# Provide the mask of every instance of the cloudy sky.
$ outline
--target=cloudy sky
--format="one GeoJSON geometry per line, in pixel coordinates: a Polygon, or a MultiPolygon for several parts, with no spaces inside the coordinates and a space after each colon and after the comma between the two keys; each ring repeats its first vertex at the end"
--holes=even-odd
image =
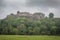
{"type": "Polygon", "coordinates": [[[22,12],[26,12],[24,11],[32,13],[37,12],[41,12],[45,14],[47,17],[49,13],[52,12],[55,14],[55,17],[59,17],[60,19],[60,0],[0,0],[0,19],[3,18],[4,18],[11,13],[17,14],[16,13],[18,10],[22,12]]]}

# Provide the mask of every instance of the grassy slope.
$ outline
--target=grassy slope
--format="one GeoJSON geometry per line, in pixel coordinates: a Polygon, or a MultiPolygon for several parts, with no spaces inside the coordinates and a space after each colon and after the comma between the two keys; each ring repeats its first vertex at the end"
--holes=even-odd
{"type": "Polygon", "coordinates": [[[0,40],[60,40],[60,36],[26,36],[14,35],[0,35],[0,40]]]}

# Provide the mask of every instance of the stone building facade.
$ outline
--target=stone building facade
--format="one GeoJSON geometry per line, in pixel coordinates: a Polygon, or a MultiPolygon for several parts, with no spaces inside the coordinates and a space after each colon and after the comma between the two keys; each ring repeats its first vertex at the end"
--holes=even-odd
{"type": "Polygon", "coordinates": [[[23,17],[34,20],[39,20],[44,18],[45,16],[45,14],[38,12],[32,14],[28,12],[20,12],[18,10],[16,15],[12,14],[9,16],[13,16],[23,18],[23,17]]]}
{"type": "Polygon", "coordinates": [[[20,17],[24,17],[29,18],[35,20],[43,19],[45,16],[45,14],[38,12],[31,14],[28,12],[20,12],[18,10],[16,15],[20,17]]]}

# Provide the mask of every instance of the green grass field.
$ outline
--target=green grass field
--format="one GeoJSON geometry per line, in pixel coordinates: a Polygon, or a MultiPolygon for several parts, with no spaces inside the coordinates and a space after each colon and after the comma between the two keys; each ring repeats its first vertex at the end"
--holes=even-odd
{"type": "Polygon", "coordinates": [[[0,35],[0,40],[60,40],[60,36],[29,36],[23,35],[25,36],[17,35],[0,35]]]}

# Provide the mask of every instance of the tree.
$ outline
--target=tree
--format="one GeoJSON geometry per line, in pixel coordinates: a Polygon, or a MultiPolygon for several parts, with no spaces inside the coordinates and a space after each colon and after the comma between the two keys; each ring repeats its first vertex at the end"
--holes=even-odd
{"type": "Polygon", "coordinates": [[[52,13],[50,13],[49,16],[49,18],[54,18],[54,14],[52,13]]]}
{"type": "Polygon", "coordinates": [[[21,25],[17,26],[19,34],[23,35],[26,34],[26,26],[23,24],[19,24],[21,25]]]}
{"type": "Polygon", "coordinates": [[[46,18],[42,20],[41,21],[41,31],[42,33],[40,34],[51,34],[50,31],[51,33],[52,26],[55,26],[55,21],[52,20],[54,19],[50,19],[46,18]]]}
{"type": "Polygon", "coordinates": [[[56,26],[52,26],[51,29],[51,33],[52,35],[56,35],[56,28],[57,30],[56,26]]]}
{"type": "Polygon", "coordinates": [[[15,28],[12,30],[13,34],[14,35],[18,35],[19,33],[18,29],[16,28],[15,28]]]}
{"type": "Polygon", "coordinates": [[[33,34],[33,28],[32,27],[28,27],[28,34],[31,35],[33,34]]]}
{"type": "Polygon", "coordinates": [[[48,31],[48,27],[43,25],[41,25],[40,29],[41,29],[40,33],[43,35],[46,35],[51,33],[48,31]]]}
{"type": "Polygon", "coordinates": [[[55,21],[55,25],[57,29],[56,32],[57,35],[60,35],[60,18],[56,18],[55,21]]]}
{"type": "Polygon", "coordinates": [[[34,35],[39,35],[40,33],[40,28],[38,27],[34,27],[33,30],[33,35],[36,34],[34,35]]]}
{"type": "Polygon", "coordinates": [[[8,28],[7,27],[3,28],[3,29],[1,33],[2,34],[8,34],[8,28]]]}

